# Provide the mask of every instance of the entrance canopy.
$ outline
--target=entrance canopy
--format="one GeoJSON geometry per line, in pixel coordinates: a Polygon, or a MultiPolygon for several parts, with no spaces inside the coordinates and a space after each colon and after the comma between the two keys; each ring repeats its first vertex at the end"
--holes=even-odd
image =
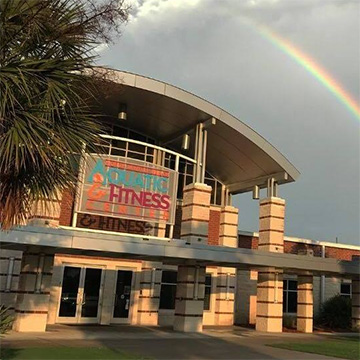
{"type": "MultiPolygon", "coordinates": [[[[101,110],[110,122],[125,126],[158,140],[160,145],[171,147],[176,151],[181,152],[181,136],[188,133],[192,136],[196,125],[211,118],[216,118],[216,125],[208,127],[207,158],[207,171],[221,182],[226,185],[231,193],[239,193],[251,190],[255,184],[265,188],[267,179],[272,177],[280,184],[295,181],[300,174],[286,158],[261,136],[241,121],[215,105],[199,97],[181,89],[163,82],[135,74],[113,70],[108,76],[113,84],[109,85],[99,86],[98,98],[101,104],[101,110]],[[123,120],[118,119],[119,108],[123,103],[126,107],[127,119],[123,120]]],[[[191,140],[191,147],[194,143],[194,135],[191,140]]]]}
{"type": "Polygon", "coordinates": [[[265,251],[196,244],[188,244],[183,240],[159,240],[155,238],[119,233],[114,234],[109,232],[68,228],[64,227],[60,229],[28,226],[15,229],[10,232],[0,232],[0,243],[3,248],[23,250],[34,245],[46,247],[49,252],[57,253],[109,257],[114,258],[147,260],[152,261],[161,261],[165,263],[177,265],[188,264],[207,266],[223,266],[244,269],[260,269],[264,267],[272,267],[285,270],[289,272],[310,271],[319,274],[341,274],[351,276],[358,275],[359,265],[358,261],[340,261],[335,259],[279,253],[265,251]]]}

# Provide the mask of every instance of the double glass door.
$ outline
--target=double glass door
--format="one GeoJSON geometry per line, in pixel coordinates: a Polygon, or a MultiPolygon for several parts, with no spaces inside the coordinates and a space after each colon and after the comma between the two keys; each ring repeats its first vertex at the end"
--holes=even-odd
{"type": "Polygon", "coordinates": [[[64,269],[62,281],[62,288],[57,321],[59,322],[66,323],[99,323],[100,311],[99,311],[102,290],[103,274],[103,269],[97,268],[74,266],[65,266],[64,269]]]}

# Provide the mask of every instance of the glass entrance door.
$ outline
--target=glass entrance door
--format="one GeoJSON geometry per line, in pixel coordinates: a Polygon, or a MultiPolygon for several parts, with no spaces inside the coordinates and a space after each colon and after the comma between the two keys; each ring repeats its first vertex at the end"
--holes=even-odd
{"type": "Polygon", "coordinates": [[[132,284],[133,272],[128,270],[118,270],[117,273],[116,289],[114,302],[113,317],[113,322],[124,322],[124,323],[128,322],[129,316],[131,297],[131,290],[132,284]]]}
{"type": "Polygon", "coordinates": [[[64,318],[69,318],[71,319],[76,317],[78,301],[78,293],[79,289],[81,268],[69,266],[66,266],[64,269],[62,285],[62,291],[60,301],[59,313],[59,317],[64,318]]]}
{"type": "Polygon", "coordinates": [[[65,266],[64,269],[62,283],[62,287],[57,322],[64,323],[98,323],[100,313],[99,306],[101,295],[103,272],[101,268],[92,268],[73,266],[65,266]]]}
{"type": "Polygon", "coordinates": [[[100,290],[102,274],[102,269],[90,268],[85,268],[85,275],[84,279],[82,299],[81,308],[81,319],[96,319],[96,323],[97,322],[99,310],[100,290]]]}

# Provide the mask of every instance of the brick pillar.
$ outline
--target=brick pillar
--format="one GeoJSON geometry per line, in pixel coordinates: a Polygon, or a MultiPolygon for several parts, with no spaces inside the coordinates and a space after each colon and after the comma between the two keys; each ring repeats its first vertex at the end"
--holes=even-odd
{"type": "Polygon", "coordinates": [[[176,294],[175,311],[174,330],[184,332],[201,332],[203,327],[203,313],[205,290],[205,267],[190,266],[184,265],[179,265],[178,268],[176,294]]]}
{"type": "Polygon", "coordinates": [[[313,275],[310,273],[306,273],[302,274],[299,274],[297,279],[298,283],[297,288],[297,330],[301,332],[308,333],[312,333],[313,329],[313,275]]]}
{"type": "Polygon", "coordinates": [[[166,235],[166,223],[162,222],[160,222],[157,224],[157,228],[156,235],[157,237],[164,238],[166,235]]]}
{"type": "Polygon", "coordinates": [[[271,268],[267,268],[258,273],[257,297],[256,320],[256,330],[264,332],[282,332],[283,304],[283,275],[281,271],[276,272],[276,269],[271,268]]]}
{"type": "Polygon", "coordinates": [[[140,325],[158,325],[158,317],[160,297],[161,281],[161,271],[162,263],[156,262],[148,262],[144,261],[142,264],[140,287],[139,303],[138,312],[137,323],[140,325]]]}
{"type": "MultiPolygon", "coordinates": [[[[223,267],[219,267],[217,273],[216,299],[215,312],[215,323],[218,325],[226,325],[231,326],[234,322],[234,308],[235,294],[236,272],[236,268],[223,267]]],[[[224,206],[221,210],[220,220],[219,243],[220,246],[224,246],[236,248],[238,245],[238,209],[231,206],[224,206]]]]}
{"type": "Polygon", "coordinates": [[[30,217],[28,218],[27,223],[28,225],[37,226],[50,226],[55,227],[59,225],[60,212],[61,208],[61,196],[60,193],[58,198],[49,199],[45,200],[40,200],[35,203],[32,208],[32,212],[30,217]]]}
{"type": "Polygon", "coordinates": [[[352,287],[351,285],[352,293],[352,328],[355,330],[359,331],[360,329],[360,278],[358,277],[352,279],[352,287]]]}
{"type": "MultiPolygon", "coordinates": [[[[265,268],[258,272],[257,301],[256,330],[268,332],[282,332],[283,304],[283,271],[272,268],[265,268]]],[[[284,247],[284,227],[285,205],[285,200],[277,197],[271,197],[260,200],[260,205],[259,244],[258,249],[264,251],[278,252],[282,254],[284,247]]]]}
{"type": "Polygon", "coordinates": [[[61,207],[60,214],[59,224],[65,226],[72,226],[73,211],[75,196],[74,192],[71,190],[65,190],[62,195],[61,207]]]}
{"type": "Polygon", "coordinates": [[[260,218],[259,231],[259,240],[258,249],[267,251],[283,253],[284,243],[284,229],[285,207],[285,200],[280,198],[274,197],[266,198],[260,201],[260,213],[259,220],[260,218]]]}
{"type": "Polygon", "coordinates": [[[41,253],[37,252],[24,252],[22,259],[22,266],[20,274],[18,292],[15,308],[15,319],[13,328],[15,331],[24,332],[34,331],[39,332],[45,331],[46,327],[49,305],[51,281],[54,256],[41,253]]]}
{"type": "Polygon", "coordinates": [[[184,187],[183,203],[182,210],[181,239],[194,243],[208,243],[208,227],[210,211],[211,187],[205,184],[197,183],[191,184],[184,187]]]}

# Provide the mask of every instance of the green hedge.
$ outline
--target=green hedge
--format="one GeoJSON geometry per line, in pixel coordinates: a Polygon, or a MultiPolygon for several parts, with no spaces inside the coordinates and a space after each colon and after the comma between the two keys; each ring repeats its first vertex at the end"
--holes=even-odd
{"type": "Polygon", "coordinates": [[[316,321],[318,325],[328,327],[334,329],[351,329],[351,300],[349,297],[345,297],[337,295],[324,302],[322,306],[318,317],[316,321]]]}

